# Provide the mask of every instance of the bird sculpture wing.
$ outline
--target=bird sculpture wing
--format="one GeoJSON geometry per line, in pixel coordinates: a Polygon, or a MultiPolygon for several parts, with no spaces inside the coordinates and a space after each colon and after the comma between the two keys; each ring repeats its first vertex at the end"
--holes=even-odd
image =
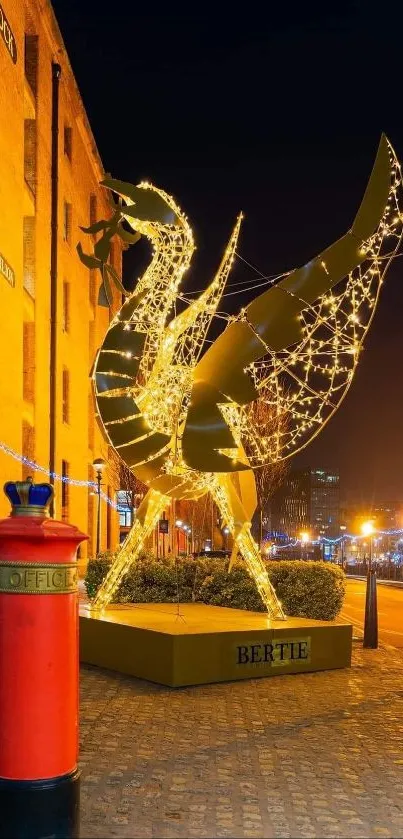
{"type": "Polygon", "coordinates": [[[402,216],[399,210],[399,192],[401,188],[401,172],[393,150],[386,137],[382,136],[371,176],[353,225],[345,235],[304,266],[291,272],[281,281],[250,303],[209,348],[196,366],[191,400],[182,439],[183,457],[189,468],[215,472],[229,472],[273,462],[290,456],[303,447],[316,435],[340,404],[352,380],[362,343],[373,316],[383,275],[402,238],[402,216]],[[279,420],[275,433],[265,435],[265,426],[255,419],[260,413],[253,408],[263,401],[279,420]],[[244,448],[249,455],[244,465],[238,455],[244,448]]]}

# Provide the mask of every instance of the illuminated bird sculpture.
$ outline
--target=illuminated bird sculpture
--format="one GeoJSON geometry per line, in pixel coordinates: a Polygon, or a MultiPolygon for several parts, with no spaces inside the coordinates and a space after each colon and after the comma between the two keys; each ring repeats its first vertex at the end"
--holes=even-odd
{"type": "Polygon", "coordinates": [[[189,266],[194,248],[192,232],[185,216],[170,196],[149,184],[132,185],[107,178],[102,184],[120,198],[111,219],[87,229],[92,234],[103,233],[90,257],[79,248],[81,258],[89,268],[99,267],[104,281],[101,291],[110,297],[110,279],[122,287],[107,259],[111,237],[116,234],[130,242],[142,234],[152,243],[153,255],[149,266],[111,324],[95,360],[93,378],[98,418],[109,443],[148,489],[132,527],[93,602],[95,609],[107,606],[131,564],[136,560],[169,499],[195,499],[210,492],[234,538],[234,549],[241,554],[271,618],[285,617],[249,529],[256,502],[254,470],[288,457],[301,449],[318,433],[342,401],[350,385],[366,333],[373,316],[382,279],[402,237],[402,216],[399,209],[401,170],[388,140],[382,136],[373,170],[361,205],[350,231],[307,264],[285,275],[229,321],[215,342],[206,345],[206,335],[219,304],[234,259],[242,216],[238,217],[215,278],[205,291],[175,318],[173,314],[182,278],[189,266]],[[252,411],[257,399],[265,402],[279,422],[270,437],[258,423],[259,411],[252,411]],[[127,234],[127,222],[136,233],[127,234]]]}

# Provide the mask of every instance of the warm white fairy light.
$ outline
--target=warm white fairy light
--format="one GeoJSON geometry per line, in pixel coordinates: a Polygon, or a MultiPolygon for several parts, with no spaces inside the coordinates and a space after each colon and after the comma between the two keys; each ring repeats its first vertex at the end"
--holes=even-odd
{"type": "Polygon", "coordinates": [[[50,471],[26,456],[19,453],[5,443],[0,441],[0,450],[20,462],[23,466],[27,467],[34,472],[38,472],[49,478],[61,483],[65,483],[77,487],[85,487],[93,490],[104,501],[115,510],[119,510],[119,505],[111,499],[108,495],[98,488],[97,483],[81,479],[76,479],[50,471]]]}
{"type": "Polygon", "coordinates": [[[267,457],[273,462],[293,455],[304,447],[323,427],[337,408],[351,384],[358,361],[364,338],[373,316],[382,282],[391,258],[399,246],[402,238],[402,218],[399,208],[402,192],[402,178],[399,164],[391,150],[391,168],[392,174],[389,201],[377,231],[362,248],[367,259],[329,294],[319,299],[315,305],[307,307],[301,314],[303,338],[298,347],[287,348],[275,355],[269,352],[264,358],[250,366],[255,385],[270,406],[280,411],[284,419],[280,447],[273,438],[266,446],[262,429],[254,424],[248,407],[241,410],[242,435],[248,437],[248,456],[252,467],[258,468],[267,457]]]}

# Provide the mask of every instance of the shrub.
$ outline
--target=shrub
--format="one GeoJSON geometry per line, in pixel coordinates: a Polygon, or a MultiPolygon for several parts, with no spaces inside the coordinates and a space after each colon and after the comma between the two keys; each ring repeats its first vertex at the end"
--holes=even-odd
{"type": "Polygon", "coordinates": [[[243,566],[238,562],[229,573],[224,567],[220,566],[202,579],[197,592],[197,600],[207,604],[221,606],[247,609],[253,611],[264,611],[265,609],[254,582],[243,566]]]}
{"type": "Polygon", "coordinates": [[[101,583],[109,570],[112,560],[115,554],[106,552],[101,554],[95,559],[90,559],[88,563],[84,582],[89,600],[93,599],[101,583]]]}
{"type": "MultiPolygon", "coordinates": [[[[237,562],[229,573],[227,563],[214,557],[193,559],[180,558],[176,562],[168,558],[156,560],[151,554],[144,554],[130,568],[114,598],[114,602],[124,603],[157,602],[201,602],[212,605],[240,608],[256,611],[264,611],[264,607],[254,583],[242,562],[237,562]]],[[[269,561],[267,565],[267,571],[287,615],[317,619],[330,620],[337,615],[343,602],[345,587],[345,576],[340,568],[329,563],[296,561],[269,561]]],[[[89,561],[85,582],[88,595],[92,600],[110,566],[114,554],[103,554],[98,558],[89,561]]]]}
{"type": "Polygon", "coordinates": [[[340,567],[323,561],[274,561],[267,564],[269,575],[286,614],[290,616],[296,616],[324,620],[332,620],[339,612],[343,603],[345,591],[345,576],[340,567]]]}

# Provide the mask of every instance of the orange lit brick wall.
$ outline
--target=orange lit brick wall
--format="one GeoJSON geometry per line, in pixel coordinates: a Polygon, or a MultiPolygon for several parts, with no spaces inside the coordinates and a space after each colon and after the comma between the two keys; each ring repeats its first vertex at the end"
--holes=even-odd
{"type": "MultiPolygon", "coordinates": [[[[13,270],[8,279],[0,272],[0,400],[0,440],[31,457],[47,468],[49,464],[51,178],[52,61],[61,65],[59,120],[59,150],[57,369],[56,471],[61,474],[63,461],[71,477],[87,480],[93,459],[100,456],[107,460],[107,447],[90,413],[89,376],[95,355],[109,323],[109,311],[96,305],[100,278],[93,278],[77,257],[76,246],[79,239],[88,246],[78,227],[88,225],[96,204],[98,217],[109,214],[105,196],[98,185],[103,175],[102,166],[57,24],[49,3],[32,0],[2,0],[2,6],[15,40],[17,59],[15,64],[0,38],[0,255],[13,270]],[[68,370],[68,423],[63,421],[63,370],[68,370]],[[63,288],[69,283],[68,295],[63,288]]],[[[89,497],[87,488],[70,487],[68,495],[68,515],[70,520],[90,535],[92,548],[94,543],[96,500],[89,497]]],[[[0,482],[26,475],[20,464],[0,451],[0,482]]],[[[102,547],[106,547],[107,525],[113,545],[118,542],[118,517],[114,511],[108,519],[104,504],[102,510],[102,547]]],[[[61,485],[56,483],[56,517],[61,518],[61,485]]],[[[114,248],[115,267],[120,270],[121,246],[116,242],[114,248]]],[[[8,513],[8,503],[0,495],[0,517],[8,513]]],[[[114,495],[113,476],[105,475],[105,486],[114,495]]],[[[114,311],[120,306],[120,296],[116,291],[114,311]]]]}

